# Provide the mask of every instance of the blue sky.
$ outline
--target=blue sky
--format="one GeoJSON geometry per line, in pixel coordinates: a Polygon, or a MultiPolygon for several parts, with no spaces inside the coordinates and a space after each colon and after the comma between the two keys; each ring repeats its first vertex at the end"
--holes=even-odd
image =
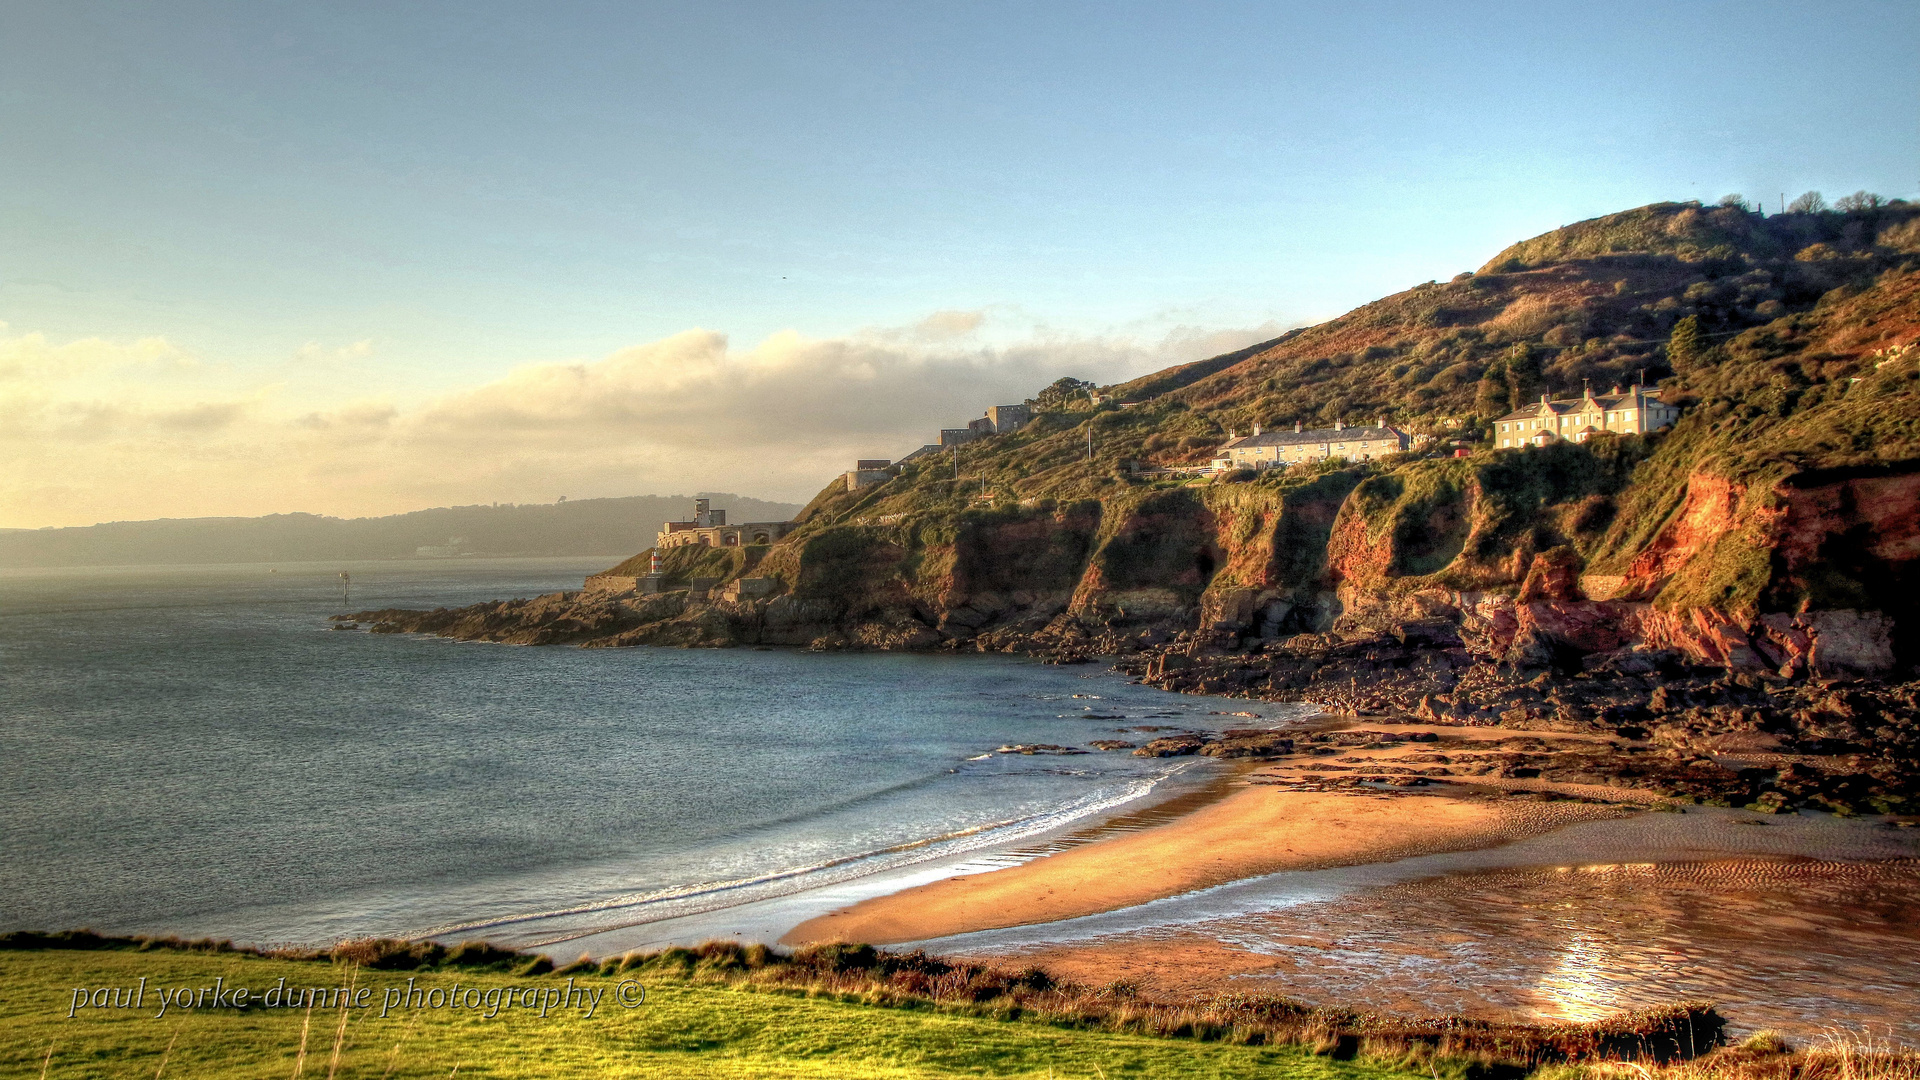
{"type": "MultiPolygon", "coordinates": [[[[13,365],[72,419],[78,366],[44,356],[91,351],[89,384],[186,409],[226,404],[236,425],[386,408],[393,423],[543,365],[591,366],[698,328],[725,335],[731,363],[789,332],[811,342],[911,342],[906,365],[965,361],[990,397],[1058,362],[1115,378],[1477,266],[1506,243],[1582,218],[1662,199],[1870,191],[1913,198],[1920,183],[1920,5],[1909,3],[1411,4],[494,4],[79,3],[18,0],[0,9],[0,330],[43,360],[13,365]],[[935,312],[972,313],[966,333],[929,336],[917,329],[935,312]]],[[[755,475],[744,460],[635,476],[628,465],[562,463],[545,474],[525,459],[436,487],[286,474],[266,492],[212,476],[180,512],[403,509],[405,499],[470,501],[744,485],[755,475]]],[[[0,526],[153,513],[165,500],[126,502],[72,478],[0,491],[0,526]]],[[[90,437],[160,454],[94,410],[90,437]]],[[[799,496],[818,484],[796,472],[754,491],[799,496]]],[[[962,419],[991,401],[930,402],[962,419]]],[[[906,427],[866,436],[916,444],[906,427]]]]}

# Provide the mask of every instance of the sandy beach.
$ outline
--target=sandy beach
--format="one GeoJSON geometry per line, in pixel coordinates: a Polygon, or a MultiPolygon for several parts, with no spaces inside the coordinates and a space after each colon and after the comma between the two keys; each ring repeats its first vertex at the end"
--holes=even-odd
{"type": "Polygon", "coordinates": [[[1616,806],[1568,802],[1533,802],[1469,793],[1324,793],[1246,786],[1181,818],[1158,827],[1079,847],[994,872],[950,878],[875,899],[805,922],[781,938],[784,945],[838,940],[893,944],[988,929],[1047,922],[1113,910],[1275,871],[1343,866],[1498,845],[1571,824],[1631,813],[1616,806]]]}

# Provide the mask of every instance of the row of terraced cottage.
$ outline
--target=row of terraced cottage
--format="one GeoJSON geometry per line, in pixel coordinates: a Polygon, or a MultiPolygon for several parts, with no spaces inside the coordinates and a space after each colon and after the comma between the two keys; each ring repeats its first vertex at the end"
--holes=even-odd
{"type": "MultiPolygon", "coordinates": [[[[1511,412],[1493,422],[1493,441],[1496,448],[1539,447],[1558,440],[1583,442],[1595,434],[1634,434],[1655,431],[1672,425],[1680,410],[1663,402],[1644,385],[1625,389],[1616,386],[1606,395],[1595,395],[1589,386],[1580,397],[1559,399],[1543,394],[1538,401],[1511,412]]],[[[1232,431],[1210,464],[1210,471],[1276,467],[1330,459],[1367,460],[1411,449],[1427,439],[1391,425],[1383,416],[1370,427],[1348,427],[1338,420],[1332,428],[1306,429],[1297,421],[1292,431],[1264,431],[1257,423],[1245,437],[1232,431]]]]}

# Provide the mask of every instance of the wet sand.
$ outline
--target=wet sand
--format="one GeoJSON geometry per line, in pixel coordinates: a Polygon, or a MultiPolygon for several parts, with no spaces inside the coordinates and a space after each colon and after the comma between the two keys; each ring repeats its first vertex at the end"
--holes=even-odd
{"type": "Polygon", "coordinates": [[[1120,909],[1273,872],[1380,862],[1427,854],[1496,846],[1579,822],[1599,820],[1629,812],[1613,806],[1565,802],[1541,803],[1453,792],[1442,794],[1307,792],[1252,786],[1158,827],[1070,849],[1003,870],[949,878],[871,900],[801,923],[780,940],[787,945],[835,940],[893,944],[991,929],[1050,922],[1120,909]]]}
{"type": "Polygon", "coordinates": [[[1799,1039],[1816,1039],[1837,1026],[1920,1046],[1920,1012],[1911,1005],[1920,987],[1920,860],[1850,861],[1780,858],[1739,858],[1665,864],[1603,864],[1454,873],[1236,917],[1138,930],[1064,944],[956,951],[998,963],[1039,964],[1064,979],[1095,985],[1125,980],[1154,995],[1181,996],[1248,991],[1403,1014],[1450,1014],[1496,1019],[1595,1019],[1615,1012],[1681,1000],[1713,1000],[1738,1033],[1772,1027],[1799,1039]]]}

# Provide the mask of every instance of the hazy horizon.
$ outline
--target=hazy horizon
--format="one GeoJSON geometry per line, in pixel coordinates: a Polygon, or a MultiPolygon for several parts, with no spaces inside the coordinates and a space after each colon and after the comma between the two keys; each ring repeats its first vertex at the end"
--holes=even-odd
{"type": "Polygon", "coordinates": [[[584,503],[639,499],[690,500],[698,498],[739,499],[755,503],[792,505],[798,511],[804,504],[737,493],[699,490],[688,493],[665,493],[653,492],[597,496],[579,499],[567,498],[562,500],[509,502],[503,500],[415,507],[390,513],[346,516],[296,509],[253,515],[203,515],[191,517],[171,516],[131,519],[113,519],[74,525],[24,527],[0,526],[0,532],[43,532],[55,530],[96,528],[102,526],[148,524],[162,522],[247,521],[270,517],[311,517],[342,521],[366,521],[439,511],[502,508],[554,507],[584,503]]]}
{"type": "Polygon", "coordinates": [[[600,497],[640,489],[735,488],[802,502],[856,457],[892,457],[1066,374],[1108,383],[1238,348],[1425,281],[1473,269],[1505,245],[1571,222],[1652,202],[1743,195],[1774,206],[1808,189],[1915,197],[1920,78],[1905,55],[1920,30],[1920,9],[1898,3],[1498,4],[1462,9],[1413,4],[981,5],[951,11],[863,4],[270,6],[211,0],[154,9],[27,1],[0,12],[0,527],[301,511],[363,517],[424,506],[600,497]]]}
{"type": "Polygon", "coordinates": [[[249,517],[166,518],[27,530],[0,528],[0,570],[409,559],[598,556],[620,561],[649,547],[666,521],[691,519],[694,497],[710,498],[736,522],[789,520],[802,506],[722,492],[700,492],[693,495],[645,495],[545,503],[502,503],[423,508],[395,515],[349,518],[297,513],[249,517]]]}

